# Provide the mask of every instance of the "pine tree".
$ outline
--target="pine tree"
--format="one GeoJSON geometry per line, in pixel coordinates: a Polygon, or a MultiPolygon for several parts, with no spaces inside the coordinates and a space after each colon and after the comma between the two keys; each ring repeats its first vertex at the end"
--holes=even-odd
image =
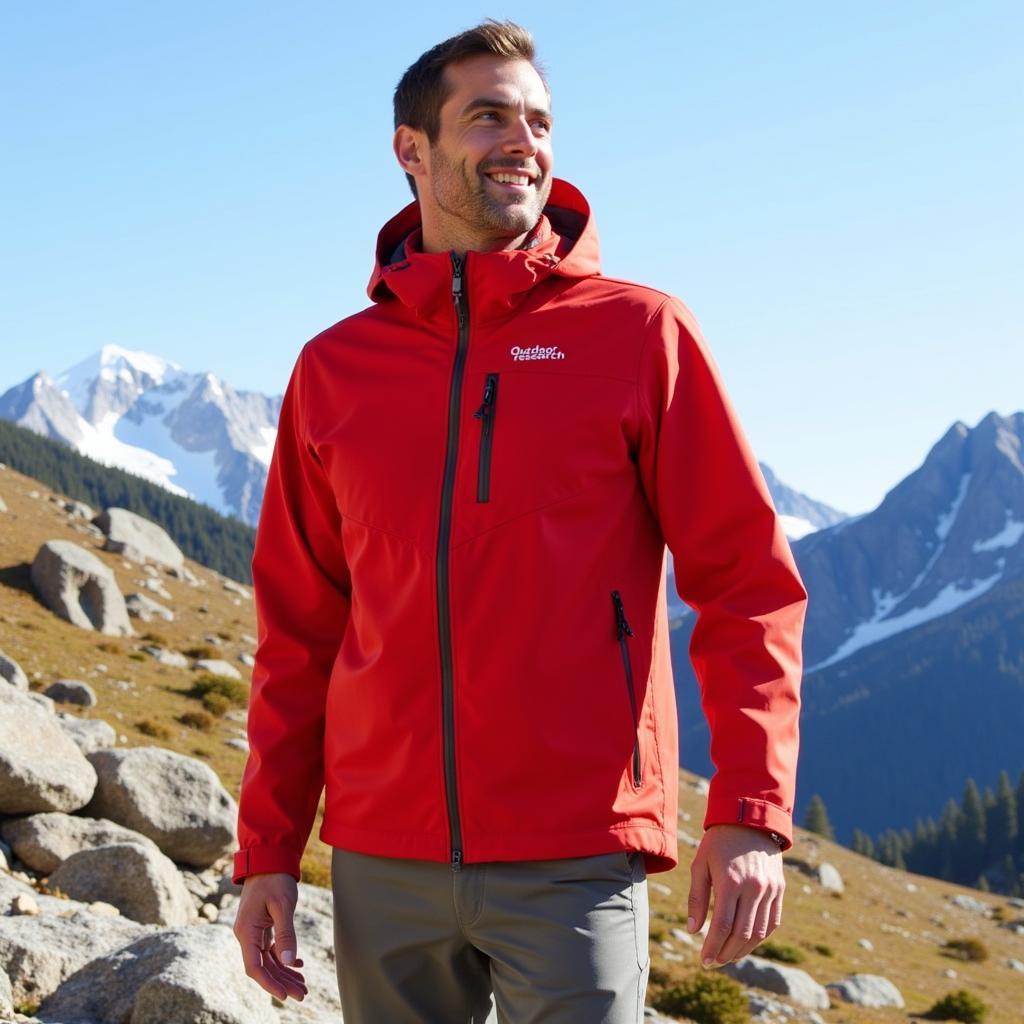
{"type": "Polygon", "coordinates": [[[963,827],[959,836],[954,859],[960,877],[975,877],[985,863],[986,819],[984,804],[974,779],[969,777],[965,785],[962,803],[963,827]]]}
{"type": "Polygon", "coordinates": [[[814,794],[810,800],[804,818],[803,827],[824,837],[834,841],[835,837],[824,802],[819,794],[814,794]]]}
{"type": "Polygon", "coordinates": [[[1002,869],[1003,877],[1003,886],[1001,890],[1008,896],[1017,897],[1021,895],[1019,876],[1013,856],[1007,853],[1003,861],[1002,869]]]}
{"type": "Polygon", "coordinates": [[[869,836],[858,828],[854,828],[853,837],[853,850],[858,853],[866,857],[875,858],[875,853],[874,844],[869,836]]]}
{"type": "Polygon", "coordinates": [[[990,818],[991,823],[989,848],[992,859],[1011,854],[1017,838],[1018,824],[1018,807],[1016,797],[1007,772],[1003,769],[999,776],[997,787],[996,803],[990,818]]]}

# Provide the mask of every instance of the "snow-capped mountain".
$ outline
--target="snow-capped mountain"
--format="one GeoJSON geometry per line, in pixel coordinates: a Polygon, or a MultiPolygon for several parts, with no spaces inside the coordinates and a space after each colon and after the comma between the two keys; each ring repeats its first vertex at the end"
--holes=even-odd
{"type": "Polygon", "coordinates": [[[796,490],[779,480],[770,467],[762,462],[758,463],[764,476],[787,537],[791,541],[795,541],[816,531],[836,524],[847,518],[845,514],[796,490]]]}
{"type": "Polygon", "coordinates": [[[1002,580],[1024,575],[1024,469],[1020,452],[1024,435],[1024,412],[1005,417],[991,411],[973,429],[958,420],[933,447],[920,467],[888,492],[877,509],[822,530],[794,544],[794,553],[811,596],[805,633],[805,672],[823,669],[872,644],[949,613],[984,594],[1002,580]]]}
{"type": "Polygon", "coordinates": [[[175,493],[187,495],[253,525],[257,522],[282,398],[237,390],[211,373],[191,373],[175,363],[151,354],[108,345],[53,378],[43,370],[0,396],[0,416],[69,445],[97,461],[122,468],[160,484],[175,493]]]}

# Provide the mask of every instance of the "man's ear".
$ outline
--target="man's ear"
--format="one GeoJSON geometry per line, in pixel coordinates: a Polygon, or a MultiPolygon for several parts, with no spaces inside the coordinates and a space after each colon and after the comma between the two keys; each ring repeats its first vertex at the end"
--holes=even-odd
{"type": "Polygon", "coordinates": [[[417,178],[424,176],[429,169],[429,149],[425,133],[404,124],[396,128],[393,139],[393,149],[399,163],[405,172],[417,178]]]}

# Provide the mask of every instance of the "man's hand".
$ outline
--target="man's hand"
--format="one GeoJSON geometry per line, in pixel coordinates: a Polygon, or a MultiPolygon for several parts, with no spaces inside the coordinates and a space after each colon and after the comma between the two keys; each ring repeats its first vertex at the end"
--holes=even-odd
{"type": "Polygon", "coordinates": [[[691,867],[691,885],[688,903],[688,930],[695,933],[703,927],[712,887],[715,895],[714,913],[701,953],[703,967],[717,967],[746,955],[780,925],[785,882],[781,849],[765,832],[747,825],[722,824],[710,826],[705,833],[691,867]]]}
{"type": "Polygon", "coordinates": [[[282,1002],[289,996],[301,1001],[308,992],[303,975],[296,969],[304,964],[298,959],[293,917],[297,901],[297,883],[292,875],[285,873],[268,873],[248,876],[244,881],[233,932],[240,944],[246,974],[282,1002]]]}

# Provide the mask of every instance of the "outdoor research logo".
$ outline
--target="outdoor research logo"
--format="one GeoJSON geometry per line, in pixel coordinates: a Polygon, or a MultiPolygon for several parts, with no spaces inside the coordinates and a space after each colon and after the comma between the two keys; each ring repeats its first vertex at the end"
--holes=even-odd
{"type": "Polygon", "coordinates": [[[543,360],[547,359],[560,360],[566,358],[565,353],[560,350],[558,346],[545,347],[536,345],[529,347],[514,346],[509,350],[514,361],[537,360],[543,360]]]}

